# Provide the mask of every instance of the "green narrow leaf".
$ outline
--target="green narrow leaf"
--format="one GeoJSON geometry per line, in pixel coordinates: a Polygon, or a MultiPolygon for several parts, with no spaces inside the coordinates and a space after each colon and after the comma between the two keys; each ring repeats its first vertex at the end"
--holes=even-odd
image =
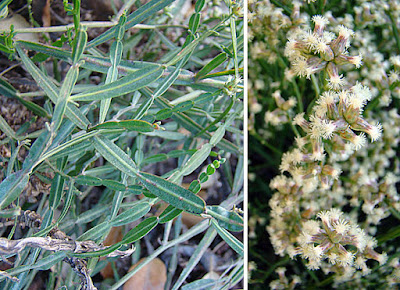
{"type": "Polygon", "coordinates": [[[205,202],[199,197],[194,194],[188,190],[176,184],[166,180],[160,177],[144,172],[139,172],[138,177],[144,186],[153,194],[175,207],[186,211],[195,214],[200,214],[204,212],[205,202]]]}
{"type": "Polygon", "coordinates": [[[110,189],[116,191],[126,191],[127,189],[127,187],[123,184],[114,180],[102,180],[102,185],[105,186],[110,189]]]}
{"type": "MultiPolygon", "coordinates": [[[[53,103],[56,104],[58,99],[58,95],[59,93],[57,87],[40,71],[23,51],[17,42],[16,49],[25,67],[39,86],[41,87],[53,103]]],[[[69,119],[81,129],[86,129],[89,124],[88,120],[79,110],[74,104],[68,103],[66,110],[66,114],[69,119]]]]}
{"type": "Polygon", "coordinates": [[[200,22],[201,14],[197,12],[197,13],[192,14],[189,20],[189,29],[193,32],[191,33],[195,34],[199,26],[200,22]]]}
{"type": "Polygon", "coordinates": [[[42,117],[46,118],[50,118],[46,110],[45,110],[40,106],[36,104],[35,103],[24,99],[17,94],[17,90],[12,86],[2,79],[0,79],[0,94],[1,94],[7,97],[16,99],[28,109],[32,111],[35,114],[42,117]]]}
{"type": "Polygon", "coordinates": [[[141,203],[139,204],[133,206],[133,207],[126,211],[120,214],[111,220],[110,223],[112,227],[122,226],[129,223],[133,222],[147,214],[150,211],[151,207],[149,203],[141,203]]]}
{"type": "Polygon", "coordinates": [[[86,47],[87,41],[88,35],[87,37],[86,27],[80,25],[76,36],[74,40],[74,45],[72,53],[72,60],[73,64],[76,64],[80,59],[86,47]]]}
{"type": "Polygon", "coordinates": [[[59,95],[54,111],[51,126],[51,131],[56,132],[60,126],[65,112],[67,107],[69,97],[76,82],[78,78],[79,72],[79,64],[75,64],[71,66],[67,74],[61,87],[59,95]]]}
{"type": "Polygon", "coordinates": [[[129,185],[127,188],[127,193],[130,194],[139,195],[143,192],[143,188],[141,186],[135,185],[129,185]]]}
{"type": "Polygon", "coordinates": [[[196,47],[200,42],[204,40],[211,35],[216,32],[212,29],[211,29],[202,34],[200,37],[196,38],[182,49],[177,55],[166,64],[166,66],[171,66],[176,64],[177,63],[186,56],[190,54],[192,54],[196,47]]]}
{"type": "MultiPolygon", "coordinates": [[[[167,6],[175,0],[151,0],[151,1],[142,6],[127,17],[127,20],[125,25],[125,29],[128,29],[141,22],[167,6]]],[[[117,27],[113,27],[88,43],[88,48],[101,44],[111,39],[115,35],[115,31],[119,28],[117,27]]]]}
{"type": "Polygon", "coordinates": [[[189,110],[194,107],[194,102],[190,100],[183,102],[173,107],[175,108],[171,109],[174,111],[172,112],[184,112],[189,110]]]}
{"type": "Polygon", "coordinates": [[[203,145],[201,149],[197,150],[181,168],[181,169],[174,174],[174,178],[178,178],[182,176],[185,176],[190,174],[199,167],[200,167],[210,154],[212,148],[212,144],[207,143],[203,145]]]}
{"type": "Polygon", "coordinates": [[[238,232],[243,231],[243,219],[237,212],[231,211],[228,210],[220,206],[207,206],[207,214],[208,214],[216,219],[219,225],[226,229],[230,231],[238,232]]]}
{"type": "Polygon", "coordinates": [[[4,132],[7,136],[13,139],[14,139],[18,140],[18,136],[17,138],[15,131],[10,127],[5,119],[0,115],[0,131],[4,132]]]}
{"type": "Polygon", "coordinates": [[[204,254],[209,248],[211,244],[214,240],[217,234],[215,230],[212,228],[208,228],[208,229],[204,235],[200,242],[196,247],[196,248],[194,252],[191,256],[188,262],[185,266],[178,279],[175,283],[173,287],[170,289],[174,290],[178,290],[182,284],[193,270],[200,260],[201,258],[204,254]]]}
{"type": "Polygon", "coordinates": [[[96,240],[108,233],[112,226],[111,225],[108,221],[105,221],[91,228],[83,234],[77,239],[78,241],[91,240],[96,240]]]}
{"type": "MultiPolygon", "coordinates": [[[[186,129],[188,130],[194,135],[203,130],[203,128],[186,115],[184,113],[176,112],[172,115],[172,119],[176,121],[186,129]]],[[[226,139],[222,139],[218,145],[220,149],[237,154],[240,154],[240,151],[238,147],[226,139]]],[[[169,105],[167,100],[162,97],[160,97],[155,100],[156,105],[162,108],[169,108],[173,106],[169,105]]],[[[205,139],[210,139],[211,137],[210,133],[205,132],[199,136],[205,139]]],[[[147,88],[140,91],[145,95],[149,95],[151,91],[147,88]]]]}
{"type": "Polygon", "coordinates": [[[121,121],[108,121],[97,125],[93,127],[88,128],[88,131],[103,129],[125,129],[130,131],[145,132],[151,132],[155,129],[154,125],[148,122],[141,120],[123,120],[121,121]]]}
{"type": "Polygon", "coordinates": [[[0,209],[3,209],[12,203],[21,193],[25,187],[28,183],[29,179],[29,174],[25,172],[19,171],[9,176],[1,182],[0,187],[0,209]]]}
{"type": "Polygon", "coordinates": [[[27,171],[30,172],[33,168],[39,161],[39,160],[47,146],[47,144],[50,139],[50,132],[46,131],[38,137],[30,148],[28,156],[25,158],[22,169],[27,171]]]}
{"type": "Polygon", "coordinates": [[[82,185],[93,186],[100,186],[103,184],[101,179],[96,177],[85,175],[80,175],[75,179],[75,183],[82,185]]]}
{"type": "Polygon", "coordinates": [[[145,159],[144,159],[142,163],[147,163],[145,164],[152,163],[161,162],[167,160],[168,158],[168,156],[166,154],[162,153],[160,154],[156,154],[152,156],[148,157],[145,159]]]}
{"type": "Polygon", "coordinates": [[[56,173],[51,185],[49,196],[49,204],[53,211],[54,210],[59,206],[61,199],[63,191],[64,185],[64,179],[60,174],[56,173]]]}
{"type": "Polygon", "coordinates": [[[243,243],[242,243],[235,237],[230,233],[219,225],[217,221],[213,219],[211,219],[211,223],[223,240],[236,252],[241,256],[243,257],[244,255],[243,243]]]}
{"type": "Polygon", "coordinates": [[[159,223],[162,224],[170,221],[174,219],[178,216],[184,211],[176,208],[170,205],[160,214],[159,219],[159,223]]]}
{"type": "Polygon", "coordinates": [[[5,7],[11,3],[13,1],[11,0],[3,0],[2,2],[1,0],[0,7],[0,11],[5,7]]]}
{"type": "Polygon", "coordinates": [[[71,96],[71,100],[80,101],[90,101],[106,99],[124,95],[125,94],[133,92],[142,88],[150,84],[158,79],[162,74],[164,70],[163,66],[157,65],[150,65],[140,69],[114,82],[96,87],[85,92],[71,96]]]}
{"type": "Polygon", "coordinates": [[[127,244],[132,243],[138,240],[149,233],[158,223],[158,218],[156,217],[149,217],[143,221],[125,235],[121,242],[123,244],[127,244]]]}
{"type": "Polygon", "coordinates": [[[204,76],[211,72],[211,71],[215,69],[225,61],[228,59],[228,55],[224,52],[219,54],[215,57],[208,63],[197,73],[195,78],[198,79],[199,79],[204,76]]]}
{"type": "Polygon", "coordinates": [[[155,116],[157,120],[163,120],[167,119],[171,117],[173,112],[170,108],[166,108],[159,110],[156,114],[156,116],[155,116]]]}
{"type": "Polygon", "coordinates": [[[92,140],[95,148],[104,158],[117,168],[129,176],[136,177],[138,172],[137,167],[133,160],[121,149],[107,138],[101,135],[95,136],[92,140]]]}

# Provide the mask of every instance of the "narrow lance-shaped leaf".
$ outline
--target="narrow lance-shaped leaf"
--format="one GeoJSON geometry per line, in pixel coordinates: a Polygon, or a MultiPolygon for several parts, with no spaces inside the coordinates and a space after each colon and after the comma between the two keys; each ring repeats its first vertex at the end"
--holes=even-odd
{"type": "Polygon", "coordinates": [[[25,172],[19,171],[9,176],[4,180],[0,183],[0,209],[3,209],[12,203],[21,193],[25,187],[28,183],[29,179],[29,174],[25,172]]]}
{"type": "Polygon", "coordinates": [[[108,121],[100,124],[93,127],[88,128],[88,131],[103,129],[125,129],[130,131],[145,132],[151,132],[155,129],[154,125],[148,122],[141,120],[124,120],[122,121],[108,121]]]}
{"type": "Polygon", "coordinates": [[[0,115],[0,131],[4,132],[7,136],[14,139],[18,139],[15,132],[14,131],[8,124],[6,120],[0,115]]]}
{"type": "Polygon", "coordinates": [[[243,257],[244,255],[243,242],[242,244],[239,240],[226,230],[220,226],[216,220],[212,219],[211,222],[211,223],[218,233],[229,246],[241,256],[243,257]]]}
{"type": "Polygon", "coordinates": [[[132,243],[138,240],[149,233],[158,223],[158,218],[156,217],[149,217],[143,221],[138,225],[127,233],[124,237],[121,242],[123,244],[127,244],[132,243]]]}
{"type": "MultiPolygon", "coordinates": [[[[167,6],[175,0],[151,0],[151,1],[142,6],[127,17],[127,21],[125,25],[125,29],[128,29],[141,22],[167,6]]],[[[113,37],[117,28],[118,27],[113,27],[107,31],[96,38],[89,42],[88,47],[96,46],[103,43],[107,41],[113,37]]]]}
{"type": "Polygon", "coordinates": [[[181,209],[194,214],[200,214],[204,212],[205,204],[204,200],[197,196],[193,193],[186,189],[176,184],[157,176],[147,173],[141,172],[138,175],[138,177],[144,186],[153,194],[157,196],[173,206],[179,209],[181,209]]]}
{"type": "Polygon", "coordinates": [[[200,166],[207,159],[210,154],[211,150],[213,146],[211,144],[207,143],[203,145],[201,149],[197,150],[190,158],[181,168],[180,170],[176,172],[177,173],[173,175],[174,180],[179,179],[179,177],[188,175],[190,174],[200,166]]]}
{"type": "Polygon", "coordinates": [[[17,94],[17,90],[3,79],[0,79],[0,94],[1,94],[7,97],[16,99],[22,104],[29,110],[33,112],[35,114],[42,117],[47,118],[51,118],[45,109],[31,101],[26,100],[21,97],[17,94]]]}
{"type": "MultiPolygon", "coordinates": [[[[19,46],[17,42],[16,49],[25,67],[37,83],[44,91],[54,104],[56,104],[58,99],[58,88],[40,71],[23,51],[19,46]]],[[[79,110],[74,104],[68,103],[66,110],[66,114],[69,119],[81,129],[86,129],[89,124],[88,120],[79,110]]]]}
{"type": "Polygon", "coordinates": [[[138,172],[137,167],[133,160],[121,149],[111,141],[105,137],[101,135],[95,136],[92,140],[96,150],[108,161],[117,168],[126,174],[132,177],[136,176],[138,172]]]}
{"type": "Polygon", "coordinates": [[[51,125],[51,129],[52,133],[57,131],[61,124],[68,102],[69,97],[76,82],[78,78],[79,72],[79,64],[75,64],[71,66],[61,87],[59,96],[54,110],[53,117],[51,125]]]}
{"type": "Polygon", "coordinates": [[[142,217],[150,211],[151,207],[149,203],[141,203],[139,204],[133,206],[133,207],[117,216],[110,221],[110,224],[114,227],[120,226],[133,222],[142,217]]]}
{"type": "Polygon", "coordinates": [[[238,232],[243,231],[243,218],[237,213],[233,211],[230,211],[220,206],[207,206],[207,214],[208,214],[216,219],[219,225],[226,229],[230,231],[238,232]]]}
{"type": "Polygon", "coordinates": [[[74,45],[72,53],[72,60],[73,64],[76,64],[80,59],[86,47],[87,41],[88,35],[87,37],[86,27],[80,25],[76,36],[74,40],[74,45]]]}
{"type": "Polygon", "coordinates": [[[184,211],[179,209],[178,209],[170,205],[160,214],[159,219],[159,223],[163,224],[164,223],[168,222],[174,219],[178,216],[184,211]]]}
{"type": "Polygon", "coordinates": [[[128,75],[114,82],[96,87],[85,92],[71,96],[71,100],[80,101],[89,101],[100,100],[120,96],[129,93],[133,92],[146,86],[157,80],[162,74],[164,70],[163,66],[158,66],[150,65],[128,75]]]}
{"type": "MultiPolygon", "coordinates": [[[[172,118],[181,125],[188,130],[194,135],[203,130],[203,127],[193,121],[193,120],[183,113],[178,112],[174,112],[173,116],[172,118]]],[[[229,152],[240,153],[239,148],[234,144],[225,139],[222,139],[219,144],[219,148],[220,148],[229,152]]],[[[160,97],[154,100],[158,107],[166,108],[171,108],[172,106],[168,104],[168,101],[162,97],[160,97]]],[[[199,136],[205,139],[211,139],[211,135],[206,132],[199,136]]],[[[141,91],[141,92],[148,95],[149,90],[146,88],[141,91]]]]}
{"type": "Polygon", "coordinates": [[[219,54],[215,57],[200,70],[196,75],[196,79],[200,79],[202,77],[206,75],[214,69],[216,68],[229,58],[225,52],[219,54]]]}

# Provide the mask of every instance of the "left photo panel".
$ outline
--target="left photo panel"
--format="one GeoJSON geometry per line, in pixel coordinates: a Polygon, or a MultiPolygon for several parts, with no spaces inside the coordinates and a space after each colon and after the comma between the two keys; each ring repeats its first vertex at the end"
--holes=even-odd
{"type": "Polygon", "coordinates": [[[246,288],[244,258],[244,175],[246,163],[244,156],[244,107],[245,25],[242,1],[133,0],[2,0],[0,6],[0,289],[184,289],[241,289],[246,288]]]}

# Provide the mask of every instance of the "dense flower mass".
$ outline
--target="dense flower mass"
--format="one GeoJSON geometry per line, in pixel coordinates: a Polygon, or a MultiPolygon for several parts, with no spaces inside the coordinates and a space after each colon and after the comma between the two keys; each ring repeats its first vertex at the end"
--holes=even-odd
{"type": "MultiPolygon", "coordinates": [[[[400,116],[398,112],[400,93],[400,40],[400,1],[356,1],[349,11],[345,1],[316,2],[310,1],[249,1],[249,37],[252,42],[249,48],[249,116],[250,148],[261,146],[272,156],[280,153],[281,159],[279,164],[266,159],[265,171],[251,170],[253,162],[256,168],[263,168],[258,160],[260,149],[254,153],[250,166],[250,172],[254,185],[263,184],[263,180],[273,172],[281,172],[270,180],[269,186],[272,190],[268,197],[269,211],[251,200],[249,228],[251,235],[250,246],[266,243],[258,234],[265,225],[271,242],[279,266],[267,284],[272,289],[294,289],[299,283],[303,287],[327,287],[313,283],[315,277],[326,276],[324,281],[334,287],[351,288],[368,288],[372,282],[390,286],[400,282],[400,263],[394,254],[400,250],[394,239],[397,235],[387,229],[396,226],[400,217],[400,197],[398,190],[400,179],[400,162],[397,152],[400,139],[400,116]],[[303,268],[324,273],[310,276],[303,268]]],[[[250,282],[257,284],[264,274],[262,267],[267,267],[259,257],[250,253],[250,260],[254,259],[250,282]]],[[[253,189],[254,201],[264,194],[266,186],[259,186],[259,192],[253,189]]]]}

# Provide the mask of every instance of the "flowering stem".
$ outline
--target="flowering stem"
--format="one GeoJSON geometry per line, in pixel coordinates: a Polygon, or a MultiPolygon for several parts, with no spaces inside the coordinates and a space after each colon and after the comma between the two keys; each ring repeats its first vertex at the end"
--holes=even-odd
{"type": "Polygon", "coordinates": [[[387,11],[387,15],[388,15],[390,19],[392,24],[393,34],[395,38],[398,50],[399,53],[400,51],[400,40],[398,30],[397,28],[395,18],[394,20],[393,16],[390,11],[387,11]]]}
{"type": "Polygon", "coordinates": [[[292,81],[292,82],[297,99],[298,108],[298,112],[300,113],[304,111],[303,103],[302,100],[300,92],[297,84],[295,80],[292,81]]]}
{"type": "Polygon", "coordinates": [[[282,155],[283,153],[279,150],[265,141],[266,140],[262,137],[261,137],[254,129],[249,131],[249,134],[255,138],[263,145],[267,147],[277,154],[282,155]]]}
{"type": "Polygon", "coordinates": [[[320,94],[320,90],[317,79],[316,78],[314,74],[310,76],[312,77],[311,78],[312,84],[314,88],[316,93],[316,97],[318,97],[320,94]]]}

